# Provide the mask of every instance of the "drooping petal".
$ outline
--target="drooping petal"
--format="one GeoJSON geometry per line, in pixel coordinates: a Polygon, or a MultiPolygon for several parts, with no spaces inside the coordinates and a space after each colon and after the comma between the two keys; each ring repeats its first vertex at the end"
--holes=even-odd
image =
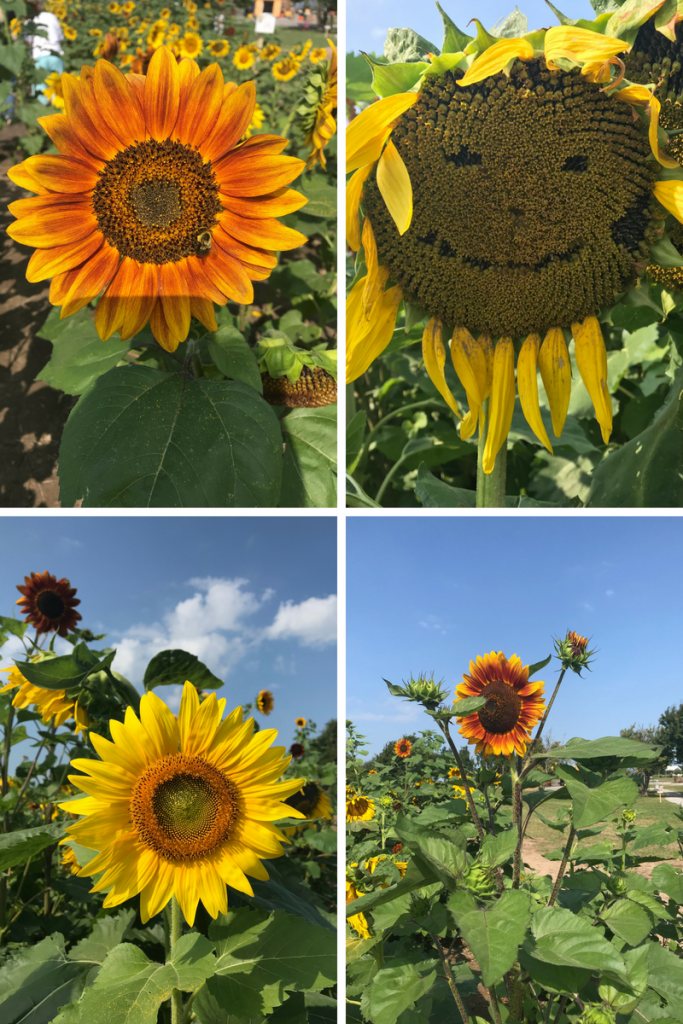
{"type": "Polygon", "coordinates": [[[172,332],[165,318],[161,300],[159,298],[153,308],[149,319],[150,329],[155,339],[165,351],[171,352],[175,352],[180,342],[176,334],[172,332]]]}
{"type": "Polygon", "coordinates": [[[359,221],[359,208],[362,195],[363,185],[374,165],[372,163],[368,163],[357,170],[348,181],[346,188],[346,236],[348,244],[353,251],[359,251],[361,244],[361,237],[359,221]]]}
{"type": "Polygon", "coordinates": [[[456,416],[460,419],[462,418],[458,405],[446,382],[444,370],[446,359],[446,352],[442,337],[442,322],[432,317],[428,322],[423,332],[422,349],[425,368],[432,382],[456,416]]]}
{"type": "Polygon", "coordinates": [[[466,392],[469,410],[461,425],[460,432],[462,439],[468,439],[476,429],[483,403],[490,392],[492,372],[493,350],[488,334],[476,340],[466,328],[455,328],[451,342],[451,355],[456,373],[466,392]],[[489,343],[484,345],[484,338],[489,343]]]}
{"type": "Polygon", "coordinates": [[[554,26],[546,31],[544,41],[544,51],[548,70],[556,70],[558,66],[553,62],[562,57],[580,63],[594,62],[598,60],[607,61],[625,51],[629,51],[631,47],[626,41],[574,26],[554,26]]]}
{"type": "Polygon", "coordinates": [[[418,99],[418,93],[399,93],[372,103],[352,120],[347,130],[346,143],[346,174],[351,173],[366,164],[373,163],[379,159],[383,146],[391,132],[394,121],[413,105],[418,99]]]}
{"type": "Polygon", "coordinates": [[[189,333],[190,321],[190,310],[188,281],[181,268],[182,260],[178,263],[167,263],[159,266],[158,291],[163,310],[165,320],[172,334],[180,341],[184,341],[189,333]]]}
{"type": "Polygon", "coordinates": [[[108,340],[122,325],[125,317],[126,309],[126,300],[133,282],[138,266],[134,261],[127,257],[121,261],[115,277],[98,303],[95,315],[95,326],[102,341],[108,340]]]}
{"type": "Polygon", "coordinates": [[[533,47],[529,41],[521,38],[499,39],[486,49],[473,63],[462,78],[458,80],[457,84],[464,87],[483,80],[501,71],[514,59],[530,60],[533,56],[533,47]]]}
{"type": "Polygon", "coordinates": [[[547,333],[538,355],[538,364],[549,404],[555,437],[560,437],[565,422],[571,394],[571,366],[566,342],[561,328],[551,328],[547,333]]]}
{"type": "Polygon", "coordinates": [[[533,432],[550,453],[553,451],[544,425],[541,416],[538,398],[537,371],[537,363],[541,340],[538,334],[532,333],[525,340],[518,356],[517,365],[517,388],[523,413],[533,432]]]}
{"type": "Polygon", "coordinates": [[[413,202],[412,187],[409,175],[404,162],[393,142],[389,140],[384,148],[377,166],[377,184],[389,212],[401,236],[410,228],[413,211],[413,202]]]}
{"type": "Polygon", "coordinates": [[[489,405],[489,423],[483,459],[483,471],[489,475],[493,470],[498,452],[505,442],[511,426],[515,397],[514,356],[514,346],[511,338],[503,337],[497,342],[494,352],[492,389],[489,405]]]}
{"type": "Polygon", "coordinates": [[[584,319],[583,324],[576,322],[572,324],[572,333],[574,338],[577,367],[595,408],[596,417],[600,426],[604,443],[608,444],[612,429],[612,411],[611,400],[607,384],[607,361],[605,345],[599,322],[595,316],[589,316],[584,319]]]}
{"type": "Polygon", "coordinates": [[[362,306],[362,292],[367,281],[363,277],[354,287],[348,297],[347,314],[347,383],[351,382],[364,373],[373,361],[384,350],[391,340],[395,326],[398,308],[402,299],[402,291],[400,286],[394,286],[381,294],[373,310],[373,318],[371,323],[364,318],[362,306]]]}

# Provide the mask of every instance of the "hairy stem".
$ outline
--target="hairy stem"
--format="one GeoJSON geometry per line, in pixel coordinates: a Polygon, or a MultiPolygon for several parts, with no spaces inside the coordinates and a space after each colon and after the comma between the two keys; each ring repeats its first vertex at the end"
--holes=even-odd
{"type": "MultiPolygon", "coordinates": [[[[173,895],[171,903],[170,953],[171,956],[174,947],[180,938],[182,933],[182,918],[180,906],[175,895],[173,895]]],[[[172,1024],[181,1024],[183,1007],[182,1004],[182,994],[180,990],[174,988],[171,995],[171,1018],[172,1024]]]]}
{"type": "Polygon", "coordinates": [[[571,850],[576,833],[573,824],[570,827],[569,832],[557,878],[553,887],[550,898],[547,905],[550,906],[554,905],[556,899],[560,889],[562,881],[571,852],[571,850]]]}
{"type": "Polygon", "coordinates": [[[509,1001],[509,1017],[511,1021],[519,1021],[523,1020],[524,995],[525,995],[524,988],[521,981],[521,968],[519,962],[516,960],[510,972],[509,1001]]]}
{"type": "Polygon", "coordinates": [[[452,752],[461,773],[462,783],[465,790],[468,804],[480,841],[483,842],[485,837],[483,828],[474,804],[465,769],[462,761],[449,731],[449,723],[437,720],[452,752]]]}
{"type": "Polygon", "coordinates": [[[469,1018],[463,1001],[458,990],[448,957],[442,946],[438,937],[435,933],[431,936],[440,957],[446,978],[448,984],[461,1016],[463,1024],[469,1024],[469,1018]]]}
{"type": "Polygon", "coordinates": [[[561,1017],[565,1010],[568,1000],[568,996],[562,996],[559,1002],[558,1010],[554,1020],[553,1024],[558,1024],[561,1017]]]}
{"type": "Polygon", "coordinates": [[[487,990],[489,996],[492,1015],[494,1019],[494,1024],[502,1024],[502,1021],[496,993],[494,986],[490,986],[487,990]]]}
{"type": "Polygon", "coordinates": [[[517,829],[518,836],[513,859],[513,872],[512,889],[518,889],[520,884],[522,859],[522,848],[524,835],[522,823],[522,796],[521,781],[516,769],[511,763],[512,800],[513,818],[513,828],[517,829]]]}

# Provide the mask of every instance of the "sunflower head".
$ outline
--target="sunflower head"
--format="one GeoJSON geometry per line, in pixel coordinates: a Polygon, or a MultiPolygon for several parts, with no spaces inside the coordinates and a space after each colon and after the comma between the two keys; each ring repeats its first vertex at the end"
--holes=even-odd
{"type": "Polygon", "coordinates": [[[213,693],[201,703],[196,689],[189,681],[184,688],[177,718],[155,693],[144,694],[140,704],[140,719],[128,706],[124,723],[112,720],[109,725],[112,741],[91,732],[92,743],[102,760],[75,759],[71,766],[82,774],[70,775],[69,781],[88,795],[81,800],[59,806],[85,816],[68,827],[68,838],[99,853],[78,874],[99,876],[92,891],[108,891],[103,906],[114,907],[139,894],[142,922],[156,915],[175,893],[188,923],[192,925],[200,898],[212,917],[227,912],[226,884],[249,896],[254,894],[247,877],[268,878],[262,860],[280,856],[285,838],[272,821],[304,815],[281,802],[301,787],[303,779],[275,782],[289,764],[282,747],[268,748],[277,734],[274,729],[254,733],[253,718],[243,722],[241,707],[222,720],[226,700],[219,701],[213,693]]]}
{"type": "Polygon", "coordinates": [[[590,662],[596,650],[587,650],[588,639],[573,631],[568,630],[564,639],[556,639],[554,642],[557,656],[564,670],[570,669],[580,675],[583,668],[590,670],[590,662]]]}
{"type": "Polygon", "coordinates": [[[447,699],[448,691],[441,689],[441,683],[435,683],[433,675],[428,678],[424,675],[420,675],[417,679],[411,678],[409,682],[400,687],[385,681],[393,695],[401,696],[408,701],[421,703],[427,710],[434,710],[447,699]]]}
{"type": "Polygon", "coordinates": [[[259,712],[267,716],[271,713],[274,707],[274,698],[272,692],[266,689],[259,691],[256,701],[256,706],[259,712]]]}
{"type": "Polygon", "coordinates": [[[31,573],[30,577],[25,577],[24,586],[16,585],[22,596],[17,602],[25,616],[24,621],[35,626],[37,633],[46,633],[54,631],[61,637],[65,637],[69,631],[76,629],[76,624],[83,617],[74,609],[81,601],[75,598],[76,588],[71,588],[69,579],[63,578],[58,580],[46,571],[42,573],[31,573]]]}
{"type": "Polygon", "coordinates": [[[254,63],[255,58],[253,52],[246,46],[240,46],[235,52],[233,56],[233,63],[235,67],[241,70],[249,69],[254,63]]]}
{"type": "Polygon", "coordinates": [[[411,754],[412,746],[411,741],[405,738],[403,738],[395,742],[394,749],[396,755],[401,758],[406,758],[411,754]]]}
{"type": "Polygon", "coordinates": [[[347,797],[346,808],[346,817],[349,822],[354,822],[372,820],[375,816],[375,801],[360,793],[356,792],[347,797]]]}
{"type": "Polygon", "coordinates": [[[305,748],[303,744],[299,743],[294,743],[289,747],[289,752],[294,760],[299,759],[303,757],[305,753],[305,748]]]}
{"type": "Polygon", "coordinates": [[[285,82],[291,80],[298,72],[300,68],[299,60],[289,57],[281,60],[272,66],[272,71],[273,77],[279,81],[285,82]]]}
{"type": "Polygon", "coordinates": [[[306,819],[330,819],[332,815],[332,808],[328,797],[324,790],[315,782],[308,781],[295,793],[286,800],[286,804],[301,813],[306,819]]]}
{"type": "Polygon", "coordinates": [[[515,654],[509,661],[502,652],[493,652],[470,662],[470,674],[463,675],[463,681],[456,689],[457,698],[453,705],[453,714],[458,716],[458,700],[471,696],[484,696],[487,702],[478,712],[461,717],[459,732],[472,744],[476,744],[476,753],[503,755],[509,758],[515,751],[522,756],[531,740],[530,731],[543,715],[545,703],[542,698],[544,683],[540,681],[529,682],[529,666],[524,666],[515,654]]]}
{"type": "Polygon", "coordinates": [[[295,720],[295,724],[297,728],[302,729],[306,727],[307,721],[304,717],[300,717],[295,720]]]}

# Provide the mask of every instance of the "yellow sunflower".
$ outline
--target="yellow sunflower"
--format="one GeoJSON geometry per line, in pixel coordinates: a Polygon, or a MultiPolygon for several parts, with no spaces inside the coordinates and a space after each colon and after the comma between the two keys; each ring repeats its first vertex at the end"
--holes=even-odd
{"type": "MultiPolygon", "coordinates": [[[[136,6],[134,0],[126,0],[121,7],[122,14],[128,15],[132,13],[136,6]]],[[[163,17],[163,13],[161,16],[163,17]]]]}
{"type": "Polygon", "coordinates": [[[179,35],[182,30],[180,25],[176,23],[171,23],[168,28],[168,35],[171,37],[175,37],[179,35]]]}
{"type": "Polygon", "coordinates": [[[300,717],[295,720],[295,724],[298,728],[302,729],[306,727],[307,721],[304,717],[300,717]]]}
{"type": "Polygon", "coordinates": [[[161,9],[159,13],[159,19],[169,20],[171,17],[171,10],[166,7],[161,9]]]}
{"type": "Polygon", "coordinates": [[[68,25],[63,25],[63,33],[65,38],[71,41],[77,39],[78,35],[77,30],[72,27],[68,25]]]}
{"type": "Polygon", "coordinates": [[[9,210],[19,219],[6,230],[15,241],[38,247],[28,263],[27,278],[31,283],[53,277],[50,302],[62,306],[62,318],[82,308],[104,291],[95,313],[95,325],[103,341],[119,331],[123,339],[132,338],[149,322],[154,338],[170,352],[187,337],[193,315],[210,331],[217,330],[213,302],[223,305],[229,300],[249,305],[253,300],[253,280],[265,280],[277,263],[275,250],[299,247],[306,237],[274,219],[302,207],[307,199],[286,187],[305,167],[302,160],[279,155],[288,142],[276,135],[257,136],[238,145],[252,119],[256,101],[255,85],[249,81],[225,97],[222,70],[214,63],[200,72],[194,60],[177,62],[169,48],[161,47],[152,55],[144,84],[136,75],[130,80],[105,59],[82,69],[80,83],[67,73],[61,75],[67,113],[38,119],[62,155],[35,155],[7,172],[12,182],[39,195],[12,203],[9,210]],[[211,248],[197,247],[208,231],[211,235],[211,248]]]}
{"type": "MultiPolygon", "coordinates": [[[[371,936],[367,920],[364,914],[361,913],[347,917],[347,923],[364,939],[369,939],[371,936]]],[[[358,899],[359,895],[354,883],[347,879],[346,882],[346,905],[358,899]]]]}
{"type": "Polygon", "coordinates": [[[476,753],[511,756],[515,751],[522,756],[531,740],[530,732],[543,715],[545,708],[544,683],[540,681],[529,681],[529,666],[524,666],[516,654],[509,661],[502,652],[492,652],[470,663],[470,674],[463,674],[463,681],[456,689],[457,696],[452,709],[456,716],[458,700],[472,696],[485,696],[487,704],[478,711],[461,718],[459,732],[471,744],[476,744],[476,753]]]}
{"type": "Polygon", "coordinates": [[[199,30],[199,22],[197,18],[191,16],[185,23],[185,27],[190,30],[195,31],[199,30]]]}
{"type": "Polygon", "coordinates": [[[94,29],[89,29],[89,35],[96,38],[101,38],[103,33],[101,29],[92,28],[94,29]]]}
{"type": "Polygon", "coordinates": [[[602,34],[602,30],[560,25],[519,39],[493,39],[480,34],[461,51],[413,65],[414,87],[374,102],[349,124],[347,146],[347,233],[352,250],[364,249],[367,273],[354,283],[348,303],[348,381],[356,380],[390,343],[401,301],[409,302],[424,318],[423,353],[425,370],[461,424],[461,438],[470,438],[479,425],[483,448],[483,473],[490,474],[510,428],[515,401],[515,376],[522,411],[539,442],[553,452],[539,409],[537,370],[545,388],[555,437],[561,436],[570,399],[571,367],[565,331],[573,334],[577,367],[593,404],[605,444],[612,430],[612,406],[607,384],[606,349],[596,314],[638,277],[649,245],[661,235],[661,214],[656,214],[656,201],[683,218],[683,181],[657,180],[659,171],[675,166],[658,142],[659,101],[643,85],[630,85],[611,69],[631,47],[627,41],[602,34]],[[464,418],[443,374],[449,341],[451,358],[470,407],[464,418]],[[443,336],[444,324],[456,325],[449,340],[443,336]]]}
{"type": "Polygon", "coordinates": [[[312,63],[316,64],[325,59],[326,59],[327,53],[326,48],[313,48],[310,53],[309,58],[312,63]]]}
{"type": "Polygon", "coordinates": [[[281,47],[274,44],[267,44],[261,48],[259,52],[259,58],[270,61],[274,60],[281,52],[281,47]]]}
{"type": "Polygon", "coordinates": [[[186,32],[179,38],[175,44],[181,57],[190,58],[195,58],[202,52],[203,46],[203,42],[201,36],[194,32],[186,32]]]}
{"type": "Polygon", "coordinates": [[[359,793],[354,792],[347,794],[346,811],[347,820],[352,822],[370,820],[374,818],[375,814],[375,802],[371,799],[359,793]]]}
{"type": "Polygon", "coordinates": [[[411,754],[412,746],[411,741],[405,738],[402,738],[394,744],[394,751],[397,756],[403,758],[407,757],[411,754]]]}
{"type": "Polygon", "coordinates": [[[71,874],[78,874],[80,869],[79,865],[72,847],[67,845],[62,850],[61,862],[63,867],[69,870],[71,874]]]}
{"type": "Polygon", "coordinates": [[[308,819],[331,819],[333,815],[331,803],[327,795],[321,787],[315,782],[306,782],[299,790],[285,801],[288,805],[299,811],[308,819]]]}
{"type": "Polygon", "coordinates": [[[45,97],[51,104],[59,109],[63,109],[65,104],[61,80],[61,74],[58,72],[52,72],[45,78],[45,89],[43,93],[45,97]]]}
{"type": "Polygon", "coordinates": [[[462,778],[461,773],[459,768],[455,767],[451,767],[448,771],[448,778],[462,778]]]}
{"type": "Polygon", "coordinates": [[[0,694],[19,688],[12,701],[12,705],[17,708],[24,708],[34,705],[42,717],[43,723],[49,723],[54,717],[54,723],[57,728],[70,718],[74,717],[76,734],[85,731],[90,723],[86,711],[78,706],[78,701],[68,698],[64,689],[48,689],[36,686],[30,683],[17,668],[1,670],[8,672],[9,682],[0,689],[0,694]]]}
{"type": "MultiPolygon", "coordinates": [[[[311,169],[318,162],[326,170],[326,160],[324,154],[324,148],[336,132],[337,84],[337,51],[332,40],[327,39],[332,51],[332,58],[326,72],[321,68],[315,73],[323,78],[323,83],[318,102],[313,113],[313,122],[306,136],[305,144],[312,149],[307,161],[307,169],[311,169]]],[[[321,53],[325,56],[326,50],[313,50],[313,53],[321,53]]]]}
{"type": "Polygon", "coordinates": [[[274,700],[272,692],[266,689],[259,691],[256,701],[256,706],[259,712],[267,716],[271,713],[274,707],[274,700]]]}
{"type": "Polygon", "coordinates": [[[107,5],[107,11],[111,14],[117,14],[121,13],[121,6],[114,0],[107,5]]]}
{"type": "Polygon", "coordinates": [[[207,49],[212,56],[218,58],[225,56],[230,52],[230,43],[226,40],[215,40],[208,42],[207,49]]]}
{"type": "Polygon", "coordinates": [[[147,39],[148,45],[158,49],[164,42],[167,28],[167,22],[163,21],[157,21],[152,26],[148,34],[147,39]]]}
{"type": "Polygon", "coordinates": [[[240,706],[221,722],[225,702],[212,693],[201,705],[194,685],[186,682],[177,719],[154,692],[142,696],[139,717],[128,707],[124,724],[114,720],[109,723],[113,742],[91,733],[93,744],[102,760],[76,759],[71,765],[82,774],[69,776],[71,782],[89,795],[60,807],[85,816],[69,826],[67,838],[99,854],[78,872],[82,876],[102,874],[91,891],[108,891],[103,906],[112,908],[139,894],[142,923],[159,913],[175,894],[188,924],[193,925],[199,899],[213,918],[228,911],[226,885],[250,896],[254,894],[247,875],[264,881],[269,877],[261,861],[281,856],[286,837],[272,822],[287,817],[302,817],[301,813],[281,802],[302,786],[301,778],[276,783],[289,763],[282,747],[268,749],[278,733],[273,729],[253,733],[253,718],[243,722],[240,706]]]}
{"type": "Polygon", "coordinates": [[[197,10],[197,4],[192,0],[187,0],[183,5],[190,14],[194,14],[197,10]]]}
{"type": "Polygon", "coordinates": [[[253,52],[246,46],[240,46],[235,52],[233,56],[233,65],[241,70],[245,70],[251,67],[254,63],[255,58],[253,52]]]}
{"type": "Polygon", "coordinates": [[[285,58],[273,65],[272,72],[274,78],[283,82],[291,80],[298,72],[300,68],[299,62],[295,59],[291,58],[285,58]]]}

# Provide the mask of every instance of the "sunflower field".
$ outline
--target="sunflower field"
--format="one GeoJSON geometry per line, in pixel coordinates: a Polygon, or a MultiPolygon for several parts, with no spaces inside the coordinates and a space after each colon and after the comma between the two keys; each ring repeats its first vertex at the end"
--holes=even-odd
{"type": "Polygon", "coordinates": [[[350,722],[347,758],[347,1018],[371,1024],[456,1022],[462,1024],[630,1024],[683,1021],[683,816],[679,807],[639,795],[639,783],[658,758],[660,748],[619,736],[545,744],[543,734],[557,692],[594,660],[585,638],[571,632],[554,643],[559,672],[551,688],[535,677],[551,664],[551,656],[530,666],[496,651],[474,660],[450,699],[442,684],[422,675],[400,686],[385,680],[392,695],[421,705],[430,722],[418,736],[403,736],[368,761],[363,739],[350,722]],[[541,826],[556,842],[536,871],[530,839],[541,826]],[[454,726],[470,746],[457,748],[454,726]]]}
{"type": "Polygon", "coordinates": [[[389,29],[383,54],[348,55],[347,205],[348,279],[347,343],[348,501],[349,507],[681,507],[683,460],[683,148],[683,26],[675,0],[591,0],[596,16],[590,20],[550,7],[559,24],[536,31],[518,9],[489,32],[475,16],[464,32],[439,5],[445,33],[440,48],[412,28],[389,29]]]}
{"type": "Polygon", "coordinates": [[[21,618],[0,617],[0,647],[10,639],[24,647],[0,690],[0,720],[2,724],[0,867],[0,1020],[5,1024],[238,1024],[242,1021],[289,1020],[322,1024],[336,1022],[336,828],[334,814],[336,722],[321,731],[303,717],[292,723],[292,746],[273,746],[278,732],[266,727],[274,695],[266,689],[232,711],[215,693],[223,684],[197,657],[182,650],[162,650],[146,666],[143,695],[113,667],[117,652],[80,624],[79,602],[68,580],[32,572],[21,589],[21,618]],[[183,686],[179,709],[175,714],[160,695],[168,685],[183,686]],[[13,745],[33,739],[30,754],[10,763],[13,745]],[[72,648],[66,655],[54,652],[58,635],[72,648]]]}
{"type": "Polygon", "coordinates": [[[35,333],[52,343],[52,355],[35,377],[62,396],[60,421],[49,426],[59,442],[59,497],[62,507],[330,507],[336,505],[336,51],[334,40],[293,30],[256,37],[253,19],[237,18],[223,0],[208,2],[50,0],[40,15],[22,0],[3,1],[2,10],[15,12],[0,46],[0,107],[9,125],[20,125],[12,167],[9,235],[22,257],[30,255],[25,273],[37,296],[49,286],[50,313],[35,333]],[[49,54],[35,59],[36,43],[49,54]],[[50,42],[53,30],[64,38],[50,42]]]}

